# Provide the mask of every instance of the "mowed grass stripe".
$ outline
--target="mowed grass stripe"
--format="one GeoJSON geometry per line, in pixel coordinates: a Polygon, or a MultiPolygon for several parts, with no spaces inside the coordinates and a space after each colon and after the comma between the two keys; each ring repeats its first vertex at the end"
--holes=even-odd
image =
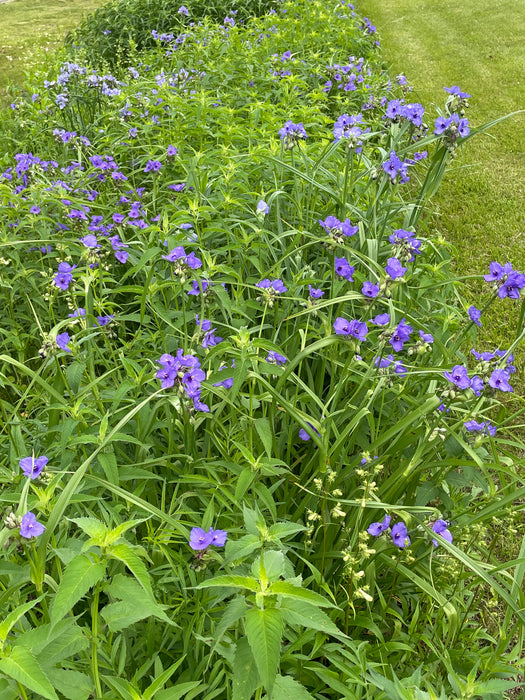
{"type": "MultiPolygon", "coordinates": [[[[407,99],[422,102],[429,112],[432,104],[443,105],[446,94],[442,88],[457,85],[472,95],[467,116],[474,127],[500,116],[525,108],[525,3],[508,0],[495,3],[484,0],[465,0],[461,3],[445,0],[422,2],[411,0],[360,0],[356,8],[375,24],[381,37],[383,55],[392,75],[403,72],[415,89],[407,99]]],[[[456,272],[461,275],[474,275],[486,272],[490,261],[512,262],[515,268],[525,270],[525,113],[508,119],[490,130],[490,136],[480,136],[470,141],[447,175],[433,202],[432,228],[442,233],[456,248],[456,272]]],[[[486,317],[478,344],[493,343],[505,348],[515,336],[519,307],[507,300],[492,307],[486,317]]],[[[482,282],[472,282],[472,302],[481,286],[482,282]]],[[[428,124],[432,126],[434,114],[429,114],[428,124]]]]}
{"type": "Polygon", "coordinates": [[[24,77],[24,72],[37,67],[44,51],[51,51],[57,47],[67,32],[77,26],[86,15],[103,4],[106,0],[8,0],[4,2],[0,1],[0,106],[10,102],[7,88],[10,83],[21,87],[24,77]]]}

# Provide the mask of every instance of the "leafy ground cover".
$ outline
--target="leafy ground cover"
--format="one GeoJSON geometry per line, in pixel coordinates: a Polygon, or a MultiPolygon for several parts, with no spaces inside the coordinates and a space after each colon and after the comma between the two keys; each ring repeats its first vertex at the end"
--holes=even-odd
{"type": "Polygon", "coordinates": [[[10,101],[7,89],[9,85],[22,85],[24,71],[29,71],[42,61],[42,53],[51,52],[62,42],[65,34],[76,26],[83,16],[91,12],[101,4],[98,0],[63,0],[51,2],[47,0],[10,0],[0,3],[0,104],[4,105],[10,101]]]}
{"type": "MultiPolygon", "coordinates": [[[[523,110],[525,102],[523,67],[525,60],[525,5],[507,0],[495,6],[486,0],[479,1],[426,3],[423,12],[421,5],[403,0],[397,3],[383,3],[376,0],[361,0],[359,7],[377,26],[384,44],[384,57],[394,73],[403,72],[414,87],[414,97],[427,104],[440,102],[440,86],[458,83],[477,98],[475,112],[471,116],[475,123],[482,123],[501,115],[523,110]]],[[[525,218],[523,205],[525,174],[525,114],[521,113],[501,123],[487,136],[474,141],[448,173],[433,203],[435,225],[456,248],[454,267],[460,275],[472,276],[470,283],[473,299],[480,289],[479,274],[492,259],[511,260],[522,267],[525,260],[525,218]]],[[[517,319],[516,313],[501,313],[489,314],[482,337],[504,345],[514,332],[517,319]]]]}
{"type": "Polygon", "coordinates": [[[0,277],[4,310],[0,346],[2,527],[0,692],[3,698],[219,698],[223,700],[333,698],[499,698],[519,685],[523,649],[525,545],[512,561],[502,561],[500,544],[521,519],[525,486],[515,467],[521,444],[513,428],[523,403],[512,391],[522,322],[504,347],[485,346],[476,333],[490,307],[519,306],[525,275],[491,260],[476,309],[451,271],[450,246],[424,215],[453,154],[477,135],[465,116],[468,96],[450,85],[435,113],[408,99],[403,79],[391,80],[380,68],[374,27],[347,4],[282,2],[243,23],[233,11],[193,21],[189,7],[178,9],[174,32],[151,27],[154,46],[137,52],[136,39],[113,69],[89,66],[90,32],[108,31],[93,19],[64,55],[42,67],[2,120],[0,277]]]}

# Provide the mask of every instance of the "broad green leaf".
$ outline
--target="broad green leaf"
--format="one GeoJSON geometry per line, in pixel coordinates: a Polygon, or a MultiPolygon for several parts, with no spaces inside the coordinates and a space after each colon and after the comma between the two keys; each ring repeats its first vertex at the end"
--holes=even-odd
{"type": "Polygon", "coordinates": [[[270,694],[279,667],[281,647],[281,639],[284,626],[282,617],[278,609],[272,608],[263,609],[255,608],[246,612],[246,635],[256,662],[261,681],[266,690],[270,694]]]}
{"type": "Polygon", "coordinates": [[[252,565],[252,572],[253,576],[258,578],[265,583],[277,580],[281,576],[283,576],[285,568],[285,561],[284,554],[277,550],[267,550],[269,551],[264,551],[257,557],[252,565]]]}
{"type": "Polygon", "coordinates": [[[93,695],[93,683],[90,677],[83,673],[77,671],[59,668],[51,668],[46,671],[54,687],[57,690],[69,700],[86,700],[93,695]]]}
{"type": "Polygon", "coordinates": [[[228,540],[226,544],[225,553],[225,562],[229,563],[233,561],[241,560],[262,546],[262,542],[260,536],[252,534],[249,534],[242,537],[238,540],[228,540]]]}
{"type": "Polygon", "coordinates": [[[272,453],[273,432],[270,423],[270,421],[266,418],[261,417],[254,420],[254,424],[257,432],[262,442],[268,457],[271,457],[272,453]]]}
{"type": "Polygon", "coordinates": [[[78,393],[83,374],[86,368],[85,363],[76,361],[69,364],[66,368],[66,377],[67,383],[73,395],[78,393]]]}
{"type": "Polygon", "coordinates": [[[52,621],[58,621],[72,610],[73,606],[89,591],[89,589],[102,580],[106,572],[106,564],[103,562],[94,563],[87,555],[81,554],[73,559],[65,568],[58,588],[55,597],[51,613],[51,617],[52,621]]]}
{"type": "Polygon", "coordinates": [[[319,594],[304,588],[297,586],[285,581],[277,581],[269,587],[269,592],[280,595],[284,597],[298,599],[319,607],[336,607],[335,605],[319,594]]]}
{"type": "Polygon", "coordinates": [[[111,583],[105,586],[104,591],[113,596],[120,599],[120,602],[110,603],[101,610],[101,615],[106,621],[111,631],[116,632],[129,626],[147,617],[154,616],[168,624],[174,624],[165,613],[162,607],[154,601],[153,597],[146,594],[142,586],[133,578],[119,574],[113,578],[111,583]]]}
{"type": "Polygon", "coordinates": [[[79,527],[93,540],[95,544],[101,545],[108,531],[107,527],[104,523],[97,519],[92,517],[81,517],[69,519],[79,527]]]}
{"type": "Polygon", "coordinates": [[[70,657],[89,646],[89,640],[71,616],[69,616],[54,624],[49,623],[30,630],[17,637],[14,643],[15,646],[23,646],[31,650],[45,669],[70,657]]]}
{"type": "Polygon", "coordinates": [[[338,637],[346,637],[332,621],[325,612],[321,610],[316,606],[310,604],[303,601],[290,598],[287,598],[282,601],[280,608],[283,618],[288,624],[301,626],[323,632],[338,637]]]}
{"type": "Polygon", "coordinates": [[[213,652],[227,630],[239,620],[246,612],[248,608],[244,598],[241,594],[231,600],[227,606],[222,616],[220,621],[217,625],[214,632],[214,644],[211,650],[213,652]]]}
{"type": "Polygon", "coordinates": [[[233,691],[232,700],[245,700],[251,698],[259,683],[259,674],[257,670],[257,666],[249,644],[246,637],[241,637],[237,644],[233,668],[232,689],[233,691]]]}
{"type": "Polygon", "coordinates": [[[297,523],[289,522],[280,522],[270,526],[269,531],[270,538],[274,540],[280,540],[305,530],[305,526],[297,523]]]}
{"type": "Polygon", "coordinates": [[[7,616],[0,624],[0,640],[4,643],[13,626],[33,607],[41,600],[42,596],[38,598],[25,603],[19,606],[9,614],[7,616]]]}
{"type": "Polygon", "coordinates": [[[272,700],[313,700],[313,696],[309,693],[303,685],[291,677],[289,676],[285,676],[277,675],[274,685],[272,695],[272,700]]]}
{"type": "Polygon", "coordinates": [[[258,591],[260,587],[257,581],[251,577],[234,575],[222,575],[203,582],[196,586],[196,588],[225,587],[246,588],[253,591],[258,591]]]}
{"type": "Polygon", "coordinates": [[[143,561],[138,555],[135,548],[126,543],[121,543],[111,547],[109,551],[110,556],[123,562],[128,568],[151,598],[154,597],[148,572],[143,561]]]}
{"type": "Polygon", "coordinates": [[[23,686],[36,693],[40,697],[46,698],[48,700],[59,700],[49,679],[30,650],[23,647],[13,647],[9,654],[0,659],[0,671],[18,682],[23,686]]]}

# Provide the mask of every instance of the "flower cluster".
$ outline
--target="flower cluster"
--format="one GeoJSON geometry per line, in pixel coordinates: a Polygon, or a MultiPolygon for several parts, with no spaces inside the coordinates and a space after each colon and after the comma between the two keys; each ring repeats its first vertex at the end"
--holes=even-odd
{"type": "Polygon", "coordinates": [[[189,546],[195,551],[200,551],[205,550],[211,545],[218,547],[222,547],[225,545],[227,538],[227,532],[222,530],[215,530],[211,528],[207,531],[199,527],[193,527],[190,533],[189,546]]]}
{"type": "Polygon", "coordinates": [[[196,356],[188,354],[183,354],[183,350],[179,349],[175,356],[168,354],[163,354],[158,361],[162,368],[156,374],[156,378],[161,380],[161,387],[165,389],[176,386],[181,394],[192,400],[194,409],[198,411],[209,412],[209,407],[200,401],[201,391],[202,391],[201,384],[207,376],[201,368],[200,360],[196,356]]]}
{"type": "Polygon", "coordinates": [[[295,124],[289,119],[278,132],[280,137],[283,142],[285,150],[289,150],[295,147],[298,142],[307,138],[307,134],[302,123],[295,124]]]}

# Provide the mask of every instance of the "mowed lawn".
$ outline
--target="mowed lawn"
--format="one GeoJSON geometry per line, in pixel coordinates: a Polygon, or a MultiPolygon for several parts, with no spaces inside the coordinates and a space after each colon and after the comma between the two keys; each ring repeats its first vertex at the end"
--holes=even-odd
{"type": "MultiPolygon", "coordinates": [[[[525,3],[517,0],[461,0],[359,0],[355,7],[376,25],[381,39],[383,55],[393,75],[403,72],[415,89],[408,99],[421,102],[429,109],[432,104],[443,105],[446,94],[442,88],[457,85],[472,95],[467,115],[472,125],[477,126],[505,114],[525,109],[525,3]]],[[[433,203],[432,229],[441,233],[456,246],[456,271],[463,275],[486,273],[490,261],[512,262],[515,268],[525,270],[525,112],[501,123],[490,130],[490,135],[470,140],[448,174],[433,203]]],[[[505,348],[515,336],[520,306],[506,300],[495,305],[486,317],[479,344],[494,342],[505,348]]],[[[473,284],[471,301],[475,303],[479,282],[473,284]]],[[[433,125],[434,112],[428,124],[433,125]]]]}
{"type": "Polygon", "coordinates": [[[51,51],[57,46],[68,31],[78,25],[87,14],[103,4],[106,0],[8,0],[4,2],[0,1],[0,106],[10,102],[7,88],[10,83],[21,86],[24,78],[24,72],[38,65],[42,52],[51,51]]]}

